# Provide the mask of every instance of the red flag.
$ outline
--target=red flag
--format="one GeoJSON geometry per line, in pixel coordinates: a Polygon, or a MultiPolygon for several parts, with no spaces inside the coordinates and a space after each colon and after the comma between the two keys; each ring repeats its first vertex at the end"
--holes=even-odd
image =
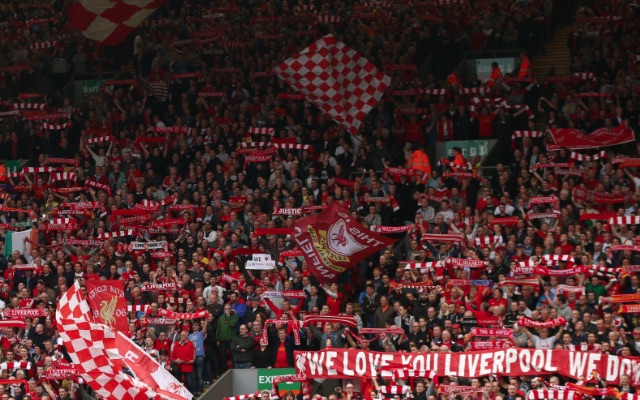
{"type": "Polygon", "coordinates": [[[324,212],[297,221],[294,225],[293,239],[302,251],[309,267],[320,283],[334,282],[338,275],[370,255],[389,245],[393,244],[395,240],[383,236],[366,229],[358,222],[352,218],[348,210],[334,201],[324,212]]]}
{"type": "Polygon", "coordinates": [[[143,350],[119,331],[115,336],[115,341],[119,354],[123,355],[123,360],[139,379],[147,384],[157,393],[171,399],[182,400],[191,399],[191,395],[184,386],[179,383],[171,374],[168,370],[163,367],[143,350]]]}
{"type": "Polygon", "coordinates": [[[88,280],[86,283],[87,299],[92,310],[96,322],[101,323],[111,328],[121,332],[128,333],[128,329],[127,306],[124,291],[124,281],[120,280],[109,280],[105,281],[99,280],[88,280]]]}
{"type": "Polygon", "coordinates": [[[555,144],[548,144],[548,150],[555,150],[564,147],[572,150],[587,149],[597,149],[603,147],[612,146],[634,141],[635,135],[632,129],[627,128],[626,124],[622,124],[617,127],[611,129],[605,128],[601,128],[587,135],[578,130],[569,128],[559,129],[550,129],[549,131],[555,144]]]}

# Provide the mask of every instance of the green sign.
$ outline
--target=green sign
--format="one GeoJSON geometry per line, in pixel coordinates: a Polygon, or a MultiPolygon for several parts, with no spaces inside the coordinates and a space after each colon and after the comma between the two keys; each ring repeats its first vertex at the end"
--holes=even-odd
{"type": "Polygon", "coordinates": [[[453,156],[452,148],[457,147],[462,149],[463,156],[466,158],[471,158],[478,157],[483,158],[488,155],[488,144],[487,140],[468,140],[464,141],[449,141],[445,142],[446,147],[446,151],[447,157],[453,156]]]}
{"type": "Polygon", "coordinates": [[[491,59],[476,59],[476,73],[480,81],[483,82],[487,81],[491,77],[492,66],[491,66],[493,62],[497,62],[503,74],[512,73],[515,68],[516,58],[493,58],[491,59]]]}
{"type": "MultiPolygon", "coordinates": [[[[273,378],[277,376],[290,375],[295,375],[296,373],[295,368],[280,368],[276,369],[258,369],[257,373],[258,383],[258,392],[265,390],[271,390],[273,387],[273,378]]],[[[292,391],[295,394],[299,394],[301,390],[300,382],[283,382],[278,385],[278,392],[281,397],[288,391],[292,391]]]]}
{"type": "Polygon", "coordinates": [[[6,160],[4,164],[9,172],[16,172],[20,170],[21,168],[21,162],[18,160],[6,160]]]}
{"type": "Polygon", "coordinates": [[[96,80],[87,80],[83,81],[83,95],[87,95],[98,94],[102,91],[101,90],[104,80],[100,79],[96,80]]]}

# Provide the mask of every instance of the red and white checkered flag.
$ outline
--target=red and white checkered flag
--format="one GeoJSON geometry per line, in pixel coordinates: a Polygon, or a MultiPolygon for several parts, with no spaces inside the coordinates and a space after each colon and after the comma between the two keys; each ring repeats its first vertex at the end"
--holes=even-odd
{"type": "Polygon", "coordinates": [[[117,45],[148,17],[163,4],[166,0],[79,0],[68,7],[68,16],[72,26],[80,31],[83,35],[89,39],[102,42],[108,45],[117,45]]]}
{"type": "Polygon", "coordinates": [[[162,377],[154,372],[153,365],[145,364],[142,353],[130,355],[131,348],[113,331],[104,325],[95,322],[79,285],[76,281],[73,286],[62,296],[57,306],[56,318],[61,338],[75,367],[81,376],[94,390],[108,400],[144,400],[164,398],[183,400],[189,400],[193,397],[176,381],[166,377],[162,377]],[[123,360],[130,368],[134,360],[150,370],[144,373],[143,380],[135,378],[122,372],[123,360]],[[151,383],[154,387],[160,389],[159,383],[170,385],[171,390],[153,390],[147,382],[151,383]],[[119,353],[122,349],[126,354],[126,359],[119,353]]]}
{"type": "Polygon", "coordinates": [[[327,35],[276,67],[273,72],[303,94],[310,101],[316,105],[353,134],[357,134],[360,124],[369,111],[374,107],[381,98],[390,83],[390,78],[376,68],[373,64],[343,43],[338,41],[331,35],[327,35]]]}

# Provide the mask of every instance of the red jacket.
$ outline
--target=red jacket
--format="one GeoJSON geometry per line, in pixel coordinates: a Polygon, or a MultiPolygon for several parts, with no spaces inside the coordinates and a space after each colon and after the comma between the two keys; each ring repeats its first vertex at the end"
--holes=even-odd
{"type": "Polygon", "coordinates": [[[170,358],[173,361],[179,359],[184,362],[181,364],[176,364],[176,368],[177,368],[183,373],[189,373],[193,372],[193,364],[195,360],[195,347],[191,341],[187,340],[183,345],[181,342],[176,342],[173,347],[170,358]]]}

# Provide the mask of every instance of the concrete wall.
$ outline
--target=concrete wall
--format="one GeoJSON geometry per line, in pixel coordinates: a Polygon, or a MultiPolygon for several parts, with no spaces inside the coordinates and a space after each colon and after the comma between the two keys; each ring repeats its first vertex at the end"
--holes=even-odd
{"type": "Polygon", "coordinates": [[[228,371],[205,392],[200,399],[205,400],[221,400],[226,397],[242,394],[257,393],[257,370],[248,369],[238,370],[232,370],[234,369],[228,371]]]}

